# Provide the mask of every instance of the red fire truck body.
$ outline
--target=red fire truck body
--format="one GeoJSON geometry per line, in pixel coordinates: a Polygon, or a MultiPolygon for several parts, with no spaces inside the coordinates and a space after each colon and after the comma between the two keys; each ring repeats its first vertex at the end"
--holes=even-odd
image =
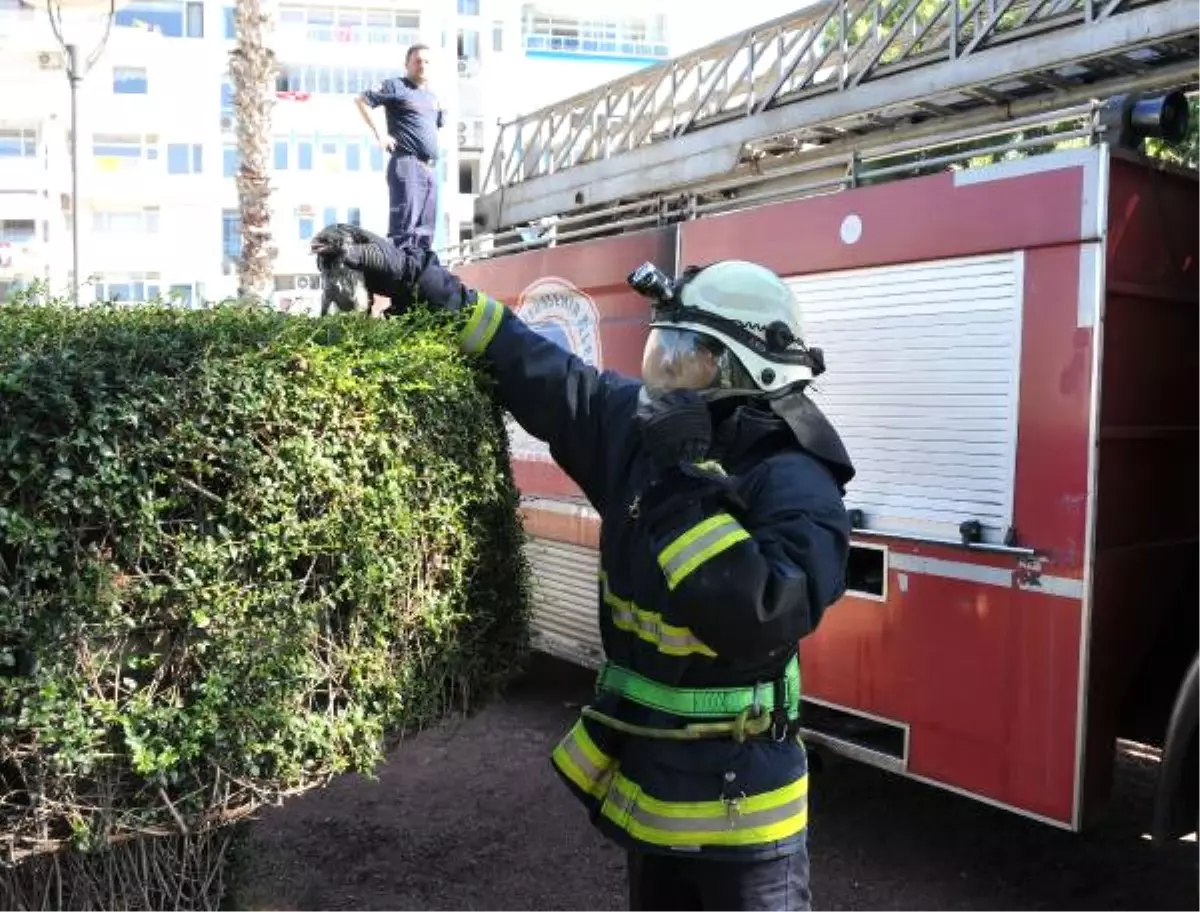
{"type": "MultiPolygon", "coordinates": [[[[859,472],[845,495],[856,524],[846,595],[801,645],[806,734],[810,743],[1064,827],[1078,830],[1102,807],[1110,789],[1116,738],[1142,727],[1160,738],[1196,647],[1197,539],[1197,191],[1195,175],[1154,167],[1101,145],[748,208],[647,230],[486,259],[456,267],[464,279],[514,307],[534,326],[596,365],[637,376],[647,325],[647,304],[625,285],[625,275],[648,259],[670,274],[689,264],[741,257],[770,267],[791,284],[801,306],[807,342],[824,350],[828,367],[811,394],[839,429],[859,472]]],[[[603,660],[596,627],[598,517],[540,444],[512,426],[514,470],[523,495],[540,647],[584,665],[603,660]]]]}

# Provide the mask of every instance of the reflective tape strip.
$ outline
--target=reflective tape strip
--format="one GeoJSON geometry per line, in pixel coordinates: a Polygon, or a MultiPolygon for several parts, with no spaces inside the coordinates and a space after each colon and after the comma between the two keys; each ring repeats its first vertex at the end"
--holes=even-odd
{"type": "Polygon", "coordinates": [[[461,339],[461,346],[464,351],[471,354],[478,354],[485,350],[499,328],[502,320],[504,307],[500,302],[479,293],[477,303],[462,332],[461,339]]]}
{"type": "Polygon", "coordinates": [[[635,838],[656,845],[697,847],[709,845],[732,846],[748,846],[779,841],[798,835],[807,826],[807,774],[785,787],[761,794],[724,800],[697,802],[669,802],[646,795],[634,782],[617,772],[601,811],[603,815],[635,838]]]}
{"type": "Polygon", "coordinates": [[[666,577],[669,589],[674,590],[684,578],[702,564],[736,544],[751,537],[732,515],[722,513],[706,519],[678,537],[659,554],[658,561],[666,577]]]}
{"type": "Polygon", "coordinates": [[[614,759],[604,754],[590,738],[582,721],[576,723],[553,751],[551,757],[553,763],[566,777],[584,792],[598,798],[603,798],[608,789],[615,763],[614,759]]]}
{"type": "Polygon", "coordinates": [[[623,631],[628,632],[653,645],[662,653],[674,656],[682,656],[696,654],[713,657],[718,654],[699,639],[687,628],[664,623],[661,614],[642,609],[632,602],[616,596],[609,588],[606,574],[602,573],[600,577],[604,601],[611,609],[614,626],[623,631]]]}

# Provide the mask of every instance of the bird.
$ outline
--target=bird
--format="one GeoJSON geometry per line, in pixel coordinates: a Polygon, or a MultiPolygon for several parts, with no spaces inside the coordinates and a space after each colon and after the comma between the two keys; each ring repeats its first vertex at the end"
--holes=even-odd
{"type": "Polygon", "coordinates": [[[336,223],[327,226],[312,239],[310,250],[316,257],[322,287],[321,316],[325,316],[332,311],[370,315],[374,293],[387,294],[383,289],[372,289],[367,280],[367,274],[360,268],[351,267],[346,261],[347,247],[376,243],[382,239],[357,226],[344,223],[336,223]]]}

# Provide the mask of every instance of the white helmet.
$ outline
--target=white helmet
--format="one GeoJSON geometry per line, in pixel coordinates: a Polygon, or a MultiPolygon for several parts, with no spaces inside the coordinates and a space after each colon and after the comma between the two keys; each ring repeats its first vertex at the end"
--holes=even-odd
{"type": "Polygon", "coordinates": [[[763,392],[774,392],[811,380],[825,369],[821,352],[803,345],[799,305],[789,287],[774,272],[759,265],[739,260],[726,260],[704,267],[690,267],[674,283],[648,262],[629,276],[630,285],[655,302],[642,374],[650,387],[658,368],[665,364],[671,385],[691,387],[713,385],[745,387],[748,381],[763,392]],[[708,382],[692,380],[697,374],[709,377],[708,382]],[[701,371],[690,366],[698,361],[705,366],[701,371]],[[730,356],[737,364],[728,364],[730,356]]]}

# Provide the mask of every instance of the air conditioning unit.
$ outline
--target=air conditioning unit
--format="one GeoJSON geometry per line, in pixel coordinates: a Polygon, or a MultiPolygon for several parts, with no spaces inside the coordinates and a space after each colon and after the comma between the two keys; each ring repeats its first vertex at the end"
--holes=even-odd
{"type": "Polygon", "coordinates": [[[221,115],[221,128],[223,132],[232,132],[235,128],[236,118],[232,115],[221,115]]]}
{"type": "Polygon", "coordinates": [[[56,52],[43,51],[38,53],[37,58],[39,68],[43,70],[58,70],[64,68],[64,59],[62,53],[56,52]]]}
{"type": "Polygon", "coordinates": [[[301,275],[296,277],[295,282],[296,288],[299,290],[308,290],[310,286],[308,276],[301,275]]]}
{"type": "Polygon", "coordinates": [[[468,141],[467,136],[461,133],[457,137],[458,141],[458,145],[461,149],[466,146],[468,141]]]}
{"type": "Polygon", "coordinates": [[[468,60],[465,58],[459,58],[458,63],[458,72],[460,75],[464,75],[468,73],[468,60]]]}

